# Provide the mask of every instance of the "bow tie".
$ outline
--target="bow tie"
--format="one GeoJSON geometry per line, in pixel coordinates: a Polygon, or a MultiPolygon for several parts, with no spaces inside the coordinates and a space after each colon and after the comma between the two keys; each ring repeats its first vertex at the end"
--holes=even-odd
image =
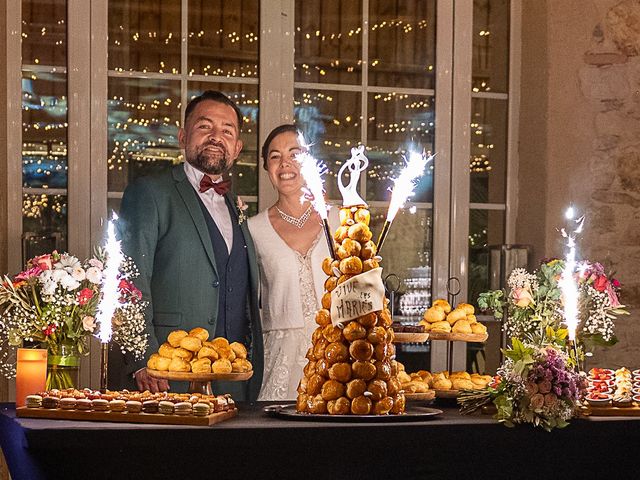
{"type": "Polygon", "coordinates": [[[199,192],[203,193],[207,191],[213,187],[214,191],[220,195],[224,195],[230,190],[231,180],[226,180],[216,183],[212,181],[208,175],[204,175],[201,181],[200,180],[199,192]]]}

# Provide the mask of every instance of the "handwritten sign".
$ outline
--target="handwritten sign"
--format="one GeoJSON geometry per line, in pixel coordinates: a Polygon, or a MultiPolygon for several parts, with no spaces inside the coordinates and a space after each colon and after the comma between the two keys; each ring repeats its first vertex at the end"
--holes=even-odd
{"type": "Polygon", "coordinates": [[[349,321],[372,312],[383,310],[384,288],[381,276],[382,274],[382,268],[376,268],[358,275],[338,285],[331,293],[331,318],[333,325],[349,321]]]}

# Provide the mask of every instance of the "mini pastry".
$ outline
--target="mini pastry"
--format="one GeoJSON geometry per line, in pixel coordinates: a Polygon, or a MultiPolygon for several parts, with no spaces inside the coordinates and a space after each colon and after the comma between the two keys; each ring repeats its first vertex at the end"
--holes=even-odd
{"type": "MultiPolygon", "coordinates": [[[[372,358],[374,352],[374,348],[372,344],[365,340],[359,339],[352,342],[349,348],[349,353],[355,360],[366,361],[372,358]]],[[[385,344],[381,344],[377,346],[384,345],[385,344]]]]}
{"type": "Polygon", "coordinates": [[[230,344],[231,349],[232,349],[236,356],[236,359],[240,358],[241,359],[246,359],[247,357],[247,350],[245,346],[241,343],[239,342],[234,342],[230,344]]]}
{"type": "Polygon", "coordinates": [[[374,379],[368,383],[366,391],[371,393],[370,397],[372,401],[376,402],[387,396],[387,385],[385,381],[378,379],[374,379]]]}
{"type": "Polygon", "coordinates": [[[331,293],[329,292],[325,292],[322,297],[321,302],[322,308],[329,310],[330,310],[331,306],[331,293]]]}
{"type": "Polygon", "coordinates": [[[210,411],[210,405],[205,403],[202,403],[198,402],[200,403],[195,403],[192,407],[192,411],[194,416],[205,416],[209,415],[210,411]]]}
{"type": "MultiPolygon", "coordinates": [[[[175,347],[172,346],[168,343],[166,342],[159,346],[159,352],[158,350],[159,355],[168,358],[173,358],[173,352],[175,351],[175,347]]],[[[179,342],[178,345],[179,347],[179,342]]]]}
{"type": "Polygon", "coordinates": [[[453,325],[452,330],[453,333],[468,334],[472,334],[472,329],[470,323],[465,319],[461,319],[463,320],[459,320],[453,325]]]}
{"type": "Polygon", "coordinates": [[[28,408],[38,408],[42,406],[42,402],[43,400],[42,396],[38,395],[27,395],[25,399],[25,403],[28,408]]]}
{"type": "Polygon", "coordinates": [[[451,331],[451,325],[446,321],[438,321],[440,322],[435,322],[431,324],[431,332],[439,332],[450,333],[451,331]]]}
{"type": "Polygon", "coordinates": [[[466,320],[471,324],[478,322],[476,316],[472,314],[473,315],[468,315],[466,316],[466,320]]]}
{"type": "Polygon", "coordinates": [[[331,323],[330,311],[327,309],[321,309],[316,312],[315,319],[316,323],[321,326],[325,326],[331,323]]]}
{"type": "Polygon", "coordinates": [[[158,412],[161,414],[168,415],[172,415],[174,411],[174,403],[169,401],[160,401],[158,404],[158,412]]]}
{"type": "Polygon", "coordinates": [[[306,379],[310,377],[316,372],[316,362],[312,360],[309,360],[303,369],[303,379],[306,379]]]}
{"type": "Polygon", "coordinates": [[[212,345],[215,349],[217,349],[221,347],[229,347],[229,343],[227,339],[223,337],[217,337],[210,341],[212,345]]]}
{"type": "Polygon", "coordinates": [[[466,314],[465,310],[457,308],[453,310],[446,316],[446,320],[449,324],[453,326],[457,321],[461,320],[466,319],[466,314]]]}
{"type": "Polygon", "coordinates": [[[42,407],[48,409],[54,409],[58,408],[60,400],[58,397],[52,396],[47,396],[42,399],[42,407]]]}
{"type": "Polygon", "coordinates": [[[331,366],[329,370],[329,378],[345,384],[351,380],[352,373],[351,364],[346,362],[342,362],[340,363],[336,363],[331,366]]]}
{"type": "Polygon", "coordinates": [[[356,222],[361,223],[365,225],[369,225],[370,219],[370,213],[368,209],[364,208],[361,208],[356,211],[354,215],[354,219],[356,222]]]}
{"type": "Polygon", "coordinates": [[[188,361],[178,357],[174,357],[171,361],[169,367],[169,371],[174,372],[191,372],[191,366],[188,361]]]}
{"type": "Polygon", "coordinates": [[[351,413],[357,415],[368,415],[371,411],[372,405],[372,401],[364,395],[362,395],[353,399],[351,403],[351,413]]]}
{"type": "Polygon", "coordinates": [[[236,358],[232,363],[232,373],[243,373],[248,372],[252,370],[252,365],[250,361],[245,358],[236,358]]]}
{"type": "Polygon", "coordinates": [[[214,362],[211,366],[211,372],[217,374],[227,374],[232,372],[233,370],[231,362],[227,359],[219,359],[214,362]]]}
{"type": "Polygon", "coordinates": [[[360,256],[363,260],[366,260],[374,258],[377,252],[377,250],[376,246],[373,241],[368,241],[362,245],[360,256]]]}
{"type": "Polygon", "coordinates": [[[397,377],[391,377],[387,382],[388,395],[393,396],[396,395],[402,388],[402,386],[400,382],[397,377]]]}
{"type": "Polygon", "coordinates": [[[352,369],[353,377],[362,379],[368,381],[375,378],[377,371],[375,367],[371,362],[367,361],[355,361],[352,365],[352,369]]]}
{"type": "Polygon", "coordinates": [[[372,239],[372,233],[368,226],[364,224],[360,223],[356,223],[348,228],[347,236],[352,239],[357,241],[361,243],[365,243],[372,239]]]}
{"type": "Polygon", "coordinates": [[[355,275],[361,273],[363,268],[363,264],[361,258],[354,256],[352,256],[341,260],[339,270],[344,274],[348,274],[355,275]]]}
{"type": "Polygon", "coordinates": [[[76,404],[75,408],[78,410],[91,410],[92,406],[92,400],[90,400],[86,398],[76,399],[76,404]]]}
{"type": "Polygon", "coordinates": [[[126,407],[126,403],[124,400],[120,399],[114,399],[109,402],[109,408],[111,412],[124,412],[126,407]]]}
{"type": "Polygon", "coordinates": [[[329,414],[334,415],[344,415],[349,414],[351,405],[351,401],[345,397],[340,397],[340,398],[327,402],[327,409],[329,414]]]}
{"type": "Polygon", "coordinates": [[[366,337],[369,342],[374,345],[385,342],[387,339],[387,332],[384,327],[380,326],[376,326],[371,329],[366,337]]]}
{"type": "Polygon", "coordinates": [[[328,276],[332,276],[333,275],[332,266],[333,259],[330,257],[325,257],[323,260],[322,265],[322,269],[324,273],[328,276]]]}
{"type": "Polygon", "coordinates": [[[191,371],[194,373],[211,373],[211,360],[208,358],[201,358],[192,362],[191,367],[191,371]]]}
{"type": "Polygon", "coordinates": [[[341,244],[344,239],[348,236],[349,227],[345,225],[344,225],[337,228],[335,233],[334,234],[334,240],[337,242],[341,244]]]}
{"type": "Polygon", "coordinates": [[[342,331],[344,338],[351,342],[356,340],[365,338],[367,335],[367,330],[362,324],[357,321],[351,321],[346,325],[342,331]]]}
{"type": "Polygon", "coordinates": [[[397,375],[398,380],[403,384],[405,384],[413,380],[411,378],[409,375],[409,374],[404,371],[400,371],[397,375]]]}
{"type": "Polygon", "coordinates": [[[171,363],[172,359],[166,357],[160,356],[158,356],[156,360],[156,370],[161,371],[168,371],[171,363]]]}
{"type": "Polygon", "coordinates": [[[355,257],[359,257],[362,248],[360,243],[350,238],[347,238],[343,240],[341,245],[338,250],[339,257],[342,259],[352,256],[355,257]],[[344,254],[340,257],[340,253],[344,254]]]}
{"type": "Polygon", "coordinates": [[[66,397],[61,399],[60,400],[60,405],[59,403],[60,408],[64,410],[68,410],[75,409],[76,405],[76,399],[72,397],[66,397]]]}
{"type": "Polygon", "coordinates": [[[378,325],[385,327],[389,327],[391,326],[393,322],[391,317],[390,312],[387,308],[382,309],[384,310],[379,311],[377,315],[378,317],[378,325]]]}
{"type": "Polygon", "coordinates": [[[174,405],[174,411],[175,415],[185,416],[187,415],[191,415],[193,411],[193,407],[191,403],[189,402],[179,402],[174,405]]]}
{"type": "Polygon", "coordinates": [[[222,346],[216,347],[216,350],[219,356],[219,359],[226,359],[232,362],[232,361],[236,359],[236,355],[232,348],[231,348],[229,344],[228,346],[222,346]]]}
{"type": "Polygon", "coordinates": [[[307,406],[308,396],[306,393],[302,393],[297,396],[296,405],[296,411],[304,413],[305,412],[307,412],[307,406]]]}
{"type": "Polygon", "coordinates": [[[202,348],[198,351],[197,356],[199,359],[203,358],[207,358],[211,360],[212,361],[219,359],[219,355],[217,351],[211,346],[203,344],[202,348]]]}
{"type": "Polygon", "coordinates": [[[326,402],[321,395],[317,395],[309,398],[307,402],[307,409],[309,413],[318,414],[327,414],[327,406],[326,402]]]}
{"type": "Polygon", "coordinates": [[[142,411],[145,413],[149,413],[153,414],[158,413],[159,403],[157,400],[147,400],[142,403],[142,411]]]}
{"type": "Polygon", "coordinates": [[[487,329],[485,325],[478,322],[471,324],[471,329],[473,334],[485,334],[487,333],[487,329]]]}
{"type": "Polygon", "coordinates": [[[466,316],[467,315],[472,315],[475,313],[475,309],[473,305],[466,303],[461,303],[457,305],[456,309],[460,309],[464,311],[466,316]]]}
{"type": "MultiPolygon", "coordinates": [[[[186,331],[182,330],[175,330],[177,331],[172,331],[168,336],[167,341],[171,347],[177,348],[179,346],[181,339],[187,336],[188,334],[186,331]]],[[[162,352],[159,353],[162,355],[162,352]]]]}
{"type": "Polygon", "coordinates": [[[374,312],[358,317],[357,321],[363,326],[368,329],[373,327],[377,325],[378,318],[376,314],[377,313],[372,313],[374,312]]]}
{"type": "Polygon", "coordinates": [[[318,360],[315,365],[315,372],[313,373],[316,373],[320,375],[325,378],[329,376],[329,374],[330,362],[325,358],[321,358],[323,359],[318,360]]]}
{"type": "Polygon", "coordinates": [[[325,381],[324,377],[316,373],[310,377],[307,383],[307,394],[311,397],[320,394],[323,385],[325,381]]]}
{"type": "Polygon", "coordinates": [[[435,376],[433,382],[433,388],[436,390],[450,390],[452,387],[452,381],[444,377],[445,376],[441,377],[435,376]]]}
{"type": "Polygon", "coordinates": [[[390,412],[390,413],[395,414],[400,414],[404,412],[405,410],[406,403],[406,399],[404,395],[405,394],[399,394],[393,397],[393,406],[390,412]]]}
{"type": "Polygon", "coordinates": [[[344,395],[345,393],[345,386],[341,383],[335,380],[327,380],[323,385],[321,389],[321,396],[325,401],[334,400],[344,395]]]}
{"type": "Polygon", "coordinates": [[[391,366],[389,361],[385,360],[381,361],[377,360],[374,364],[376,368],[376,379],[387,381],[392,378],[391,371],[391,366]]]}
{"type": "Polygon", "coordinates": [[[157,353],[153,353],[149,358],[147,362],[147,368],[155,370],[157,370],[157,359],[161,356],[157,353]]]}
{"type": "Polygon", "coordinates": [[[464,389],[468,389],[472,390],[476,388],[475,387],[474,383],[470,380],[461,378],[455,378],[451,380],[452,384],[452,389],[457,390],[464,389]]]}
{"type": "Polygon", "coordinates": [[[107,411],[109,408],[109,403],[107,400],[103,399],[99,398],[101,399],[96,399],[92,400],[92,409],[95,411],[107,411]]]}
{"type": "MultiPolygon", "coordinates": [[[[354,276],[355,275],[349,274],[343,274],[338,278],[337,283],[339,285],[345,282],[354,276]]],[[[330,308],[329,306],[328,308],[330,308]]]]}
{"type": "Polygon", "coordinates": [[[331,276],[326,279],[326,280],[324,284],[324,289],[329,292],[333,291],[338,284],[338,278],[334,277],[335,276],[331,276]]]}
{"type": "Polygon", "coordinates": [[[360,396],[365,393],[367,384],[363,379],[355,379],[348,382],[346,386],[346,395],[349,399],[353,399],[360,396]]]}
{"type": "Polygon", "coordinates": [[[377,260],[373,259],[368,259],[363,262],[363,266],[362,271],[365,272],[372,270],[379,267],[379,264],[377,260]]]}
{"type": "Polygon", "coordinates": [[[380,343],[375,346],[374,353],[375,359],[380,361],[391,358],[395,355],[395,345],[392,343],[380,343]]]}
{"type": "Polygon", "coordinates": [[[196,337],[201,340],[201,342],[207,341],[209,337],[209,332],[205,329],[201,327],[196,327],[189,331],[189,336],[196,337]]]}
{"type": "Polygon", "coordinates": [[[320,360],[320,359],[324,358],[325,350],[328,344],[328,343],[325,338],[320,338],[314,346],[313,349],[313,355],[316,360],[320,360]]]}
{"type": "Polygon", "coordinates": [[[326,325],[323,329],[323,335],[325,339],[329,342],[337,342],[341,340],[342,336],[342,330],[336,326],[329,324],[331,325],[326,325]]]}
{"type": "Polygon", "coordinates": [[[447,314],[451,312],[452,308],[448,301],[443,299],[437,299],[432,303],[432,307],[436,306],[440,308],[447,314]]]}
{"type": "Polygon", "coordinates": [[[446,317],[446,313],[441,307],[437,306],[432,306],[424,313],[423,318],[426,322],[433,323],[444,321],[446,317]]]}
{"type": "Polygon", "coordinates": [[[185,336],[180,341],[180,347],[191,352],[196,352],[202,348],[202,342],[199,338],[191,336],[185,336]]]}
{"type": "Polygon", "coordinates": [[[386,415],[390,412],[393,407],[393,399],[389,396],[387,396],[374,403],[373,410],[376,415],[386,415]]]}
{"type": "Polygon", "coordinates": [[[183,348],[179,347],[173,350],[172,354],[172,358],[179,358],[184,360],[188,362],[193,358],[193,352],[183,348]]]}

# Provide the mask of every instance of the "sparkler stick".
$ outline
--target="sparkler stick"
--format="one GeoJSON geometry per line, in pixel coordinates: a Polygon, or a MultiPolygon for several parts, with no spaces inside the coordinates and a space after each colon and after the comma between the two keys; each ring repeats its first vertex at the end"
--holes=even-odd
{"type": "Polygon", "coordinates": [[[409,197],[414,194],[414,189],[417,183],[416,180],[423,175],[427,164],[434,158],[435,154],[427,156],[425,152],[421,154],[414,151],[410,151],[408,160],[405,167],[400,173],[399,177],[393,180],[394,184],[391,200],[389,205],[386,219],[382,230],[378,239],[377,246],[378,256],[385,241],[393,221],[397,213],[404,205],[409,197]]]}
{"type": "Polygon", "coordinates": [[[575,235],[581,233],[584,223],[584,216],[574,220],[575,212],[571,206],[565,213],[565,217],[576,224],[576,229],[569,233],[563,228],[561,231],[562,236],[567,239],[567,243],[568,251],[566,255],[565,266],[558,284],[563,296],[564,312],[564,316],[568,331],[569,344],[574,346],[577,360],[576,333],[579,319],[578,296],[578,288],[575,279],[575,272],[577,268],[575,243],[575,235]]]}
{"type": "Polygon", "coordinates": [[[112,220],[108,222],[107,239],[105,246],[106,255],[105,268],[103,272],[102,293],[102,297],[98,305],[96,319],[99,325],[99,331],[98,335],[101,342],[101,391],[105,392],[107,388],[108,366],[108,347],[112,334],[112,318],[117,307],[120,293],[118,288],[119,280],[118,278],[120,266],[124,258],[120,246],[120,242],[116,239],[114,222],[118,219],[117,215],[113,212],[112,220]]]}
{"type": "Polygon", "coordinates": [[[306,150],[294,156],[300,165],[300,172],[305,181],[306,185],[303,189],[303,194],[301,201],[309,200],[316,211],[321,217],[323,224],[323,228],[330,254],[333,260],[337,260],[334,244],[330,230],[327,213],[328,209],[324,199],[323,175],[328,171],[326,165],[322,162],[314,158],[308,151],[308,147],[301,133],[298,138],[300,145],[306,150]]]}

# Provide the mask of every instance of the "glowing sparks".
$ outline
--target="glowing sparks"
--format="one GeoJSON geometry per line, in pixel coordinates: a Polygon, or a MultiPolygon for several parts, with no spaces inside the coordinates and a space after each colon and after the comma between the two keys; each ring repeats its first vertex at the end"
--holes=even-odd
{"type": "Polygon", "coordinates": [[[316,159],[309,153],[307,144],[301,134],[298,136],[299,144],[303,147],[303,151],[294,156],[300,165],[300,172],[306,184],[303,188],[303,194],[301,201],[309,200],[315,209],[323,220],[327,220],[327,207],[324,197],[324,181],[322,177],[328,170],[326,166],[323,162],[316,159]]]}
{"type": "Polygon", "coordinates": [[[575,341],[579,318],[578,299],[579,295],[578,288],[575,278],[575,273],[579,268],[576,261],[575,235],[581,233],[584,225],[584,216],[574,221],[575,214],[574,210],[571,206],[565,213],[565,217],[576,224],[576,228],[572,232],[568,232],[563,228],[561,231],[562,236],[567,239],[567,246],[568,250],[565,260],[565,266],[558,284],[562,292],[564,309],[564,316],[568,331],[569,340],[575,341]]]}
{"type": "Polygon", "coordinates": [[[414,189],[417,183],[416,180],[423,175],[427,164],[433,159],[434,155],[427,156],[424,152],[422,154],[417,152],[411,151],[405,167],[401,172],[398,178],[393,180],[394,184],[392,191],[392,195],[387,214],[386,220],[391,223],[398,212],[404,205],[409,197],[414,194],[414,189]]]}
{"type": "Polygon", "coordinates": [[[112,333],[112,317],[118,305],[120,295],[119,288],[119,273],[120,267],[124,259],[120,246],[120,242],[116,239],[114,222],[118,219],[117,215],[114,213],[111,221],[108,222],[107,239],[105,246],[106,255],[105,268],[103,272],[102,295],[97,311],[96,320],[99,325],[99,338],[102,343],[109,343],[112,333]]]}

